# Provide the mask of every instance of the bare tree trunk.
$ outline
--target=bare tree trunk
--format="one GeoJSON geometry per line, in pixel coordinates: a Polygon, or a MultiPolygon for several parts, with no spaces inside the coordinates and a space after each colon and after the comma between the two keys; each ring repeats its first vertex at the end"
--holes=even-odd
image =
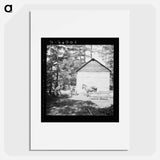
{"type": "MultiPolygon", "coordinates": [[[[59,68],[58,55],[57,56],[57,72],[56,83],[55,88],[58,87],[58,83],[59,77],[58,78],[59,74],[59,68]]],[[[58,53],[58,52],[57,51],[57,53],[58,53]]]]}
{"type": "Polygon", "coordinates": [[[92,44],[91,46],[91,60],[92,58],[92,44]]]}
{"type": "Polygon", "coordinates": [[[56,82],[56,88],[58,85],[59,76],[58,78],[59,75],[59,66],[57,62],[57,69],[56,82]]]}
{"type": "MultiPolygon", "coordinates": [[[[50,85],[49,90],[49,94],[52,95],[52,81],[53,79],[51,74],[51,76],[50,85]]],[[[51,67],[51,72],[52,74],[52,65],[51,67]]]]}
{"type": "Polygon", "coordinates": [[[50,82],[49,94],[52,95],[52,82],[50,82]]]}

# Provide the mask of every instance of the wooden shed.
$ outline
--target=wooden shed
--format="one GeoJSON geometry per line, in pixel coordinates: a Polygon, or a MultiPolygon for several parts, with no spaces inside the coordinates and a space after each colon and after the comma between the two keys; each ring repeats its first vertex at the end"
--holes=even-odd
{"type": "Polygon", "coordinates": [[[93,86],[97,88],[97,92],[102,91],[109,91],[110,85],[110,73],[111,71],[106,67],[98,61],[96,59],[92,58],[91,60],[86,63],[81,67],[77,70],[77,76],[76,87],[77,93],[82,93],[83,91],[82,87],[84,83],[86,85],[89,87],[91,87],[93,86]]]}

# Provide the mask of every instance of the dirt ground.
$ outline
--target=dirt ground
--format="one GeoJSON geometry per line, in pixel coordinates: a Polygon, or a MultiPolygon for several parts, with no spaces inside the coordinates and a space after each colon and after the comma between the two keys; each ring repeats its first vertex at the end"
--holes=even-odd
{"type": "Polygon", "coordinates": [[[81,115],[102,116],[109,116],[113,115],[113,94],[111,93],[107,94],[93,94],[88,97],[85,95],[73,95],[72,97],[67,94],[61,96],[56,98],[54,97],[48,97],[47,100],[47,114],[50,115],[81,115]]]}

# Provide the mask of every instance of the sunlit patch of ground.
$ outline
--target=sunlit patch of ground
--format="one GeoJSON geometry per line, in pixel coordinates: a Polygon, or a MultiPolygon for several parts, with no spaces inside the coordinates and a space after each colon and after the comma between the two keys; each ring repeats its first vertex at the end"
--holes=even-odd
{"type": "Polygon", "coordinates": [[[57,98],[53,97],[49,97],[47,101],[47,114],[50,115],[89,115],[93,116],[93,115],[97,116],[102,115],[109,116],[113,115],[113,96],[110,94],[92,94],[92,95],[88,97],[85,95],[75,95],[71,97],[67,95],[60,95],[62,96],[57,98]]]}
{"type": "Polygon", "coordinates": [[[91,94],[93,95],[88,97],[84,95],[73,96],[70,98],[69,99],[75,100],[90,101],[94,103],[96,108],[106,108],[111,106],[112,104],[113,106],[113,96],[103,95],[91,94]]]}

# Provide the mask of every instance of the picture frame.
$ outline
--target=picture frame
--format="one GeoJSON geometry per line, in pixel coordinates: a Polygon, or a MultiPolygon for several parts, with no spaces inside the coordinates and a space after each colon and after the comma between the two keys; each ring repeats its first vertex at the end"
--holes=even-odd
{"type": "MultiPolygon", "coordinates": [[[[70,38],[72,37],[66,38],[48,38],[42,37],[41,40],[41,122],[119,122],[119,38],[115,37],[115,38],[106,38],[94,37],[90,38],[86,37],[82,38],[70,38]],[[47,95],[46,89],[47,85],[46,83],[47,75],[47,47],[49,44],[56,45],[72,46],[75,45],[77,46],[82,45],[92,45],[96,46],[101,45],[112,45],[113,47],[113,73],[109,73],[114,75],[113,76],[113,84],[114,88],[113,95],[113,114],[111,115],[83,115],[54,115],[47,115],[46,111],[47,95]]],[[[108,100],[103,100],[99,99],[99,100],[96,101],[105,102],[108,100]]],[[[95,101],[96,100],[92,101],[91,99],[86,99],[89,101],[94,103],[95,101]]],[[[101,94],[95,94],[100,98],[101,94]]],[[[54,101],[54,96],[50,96],[52,98],[54,101]]],[[[108,98],[107,94],[104,95],[108,98]]],[[[81,105],[77,107],[81,108],[81,105]]],[[[57,106],[53,104],[52,106],[57,106]]],[[[67,107],[70,109],[70,106],[67,107]]],[[[65,105],[69,105],[67,104],[65,103],[65,105]]],[[[104,88],[103,85],[102,88],[104,88]]],[[[80,99],[83,100],[83,98],[80,99]]],[[[57,100],[56,98],[55,101],[57,100]]],[[[60,106],[59,104],[58,107],[60,106]]]]}

